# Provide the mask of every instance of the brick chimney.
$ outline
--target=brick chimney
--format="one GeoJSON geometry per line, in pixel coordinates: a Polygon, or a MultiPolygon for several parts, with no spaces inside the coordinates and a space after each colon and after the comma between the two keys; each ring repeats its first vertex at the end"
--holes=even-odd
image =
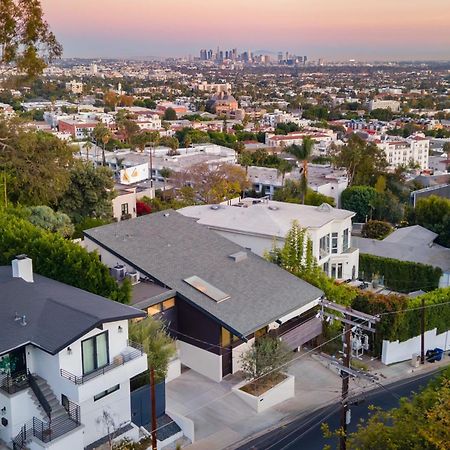
{"type": "Polygon", "coordinates": [[[17,278],[21,278],[25,281],[31,283],[33,282],[33,270],[32,259],[28,258],[27,255],[18,255],[12,262],[12,273],[13,277],[17,278]]]}

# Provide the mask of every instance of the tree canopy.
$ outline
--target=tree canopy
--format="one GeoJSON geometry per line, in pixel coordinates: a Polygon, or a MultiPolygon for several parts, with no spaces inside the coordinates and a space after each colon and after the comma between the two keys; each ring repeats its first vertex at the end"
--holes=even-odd
{"type": "Polygon", "coordinates": [[[73,221],[77,223],[88,217],[93,217],[103,219],[109,219],[112,215],[112,206],[111,201],[114,195],[113,189],[114,185],[112,174],[109,168],[103,167],[95,167],[90,163],[85,163],[78,160],[69,173],[70,178],[68,188],[58,202],[59,209],[66,213],[73,221]]]}
{"type": "Polygon", "coordinates": [[[413,450],[448,450],[448,445],[450,441],[450,372],[448,368],[438,379],[434,380],[421,392],[413,396],[411,400],[403,398],[399,407],[388,411],[376,410],[366,422],[362,421],[358,426],[357,432],[350,434],[348,441],[348,449],[377,450],[381,449],[390,450],[408,449],[413,450]]]}
{"type": "Polygon", "coordinates": [[[18,69],[26,73],[29,78],[33,78],[42,73],[48,62],[62,55],[62,47],[56,39],[44,17],[40,0],[2,0],[0,3],[0,41],[1,63],[15,63],[18,69]]]}
{"type": "Polygon", "coordinates": [[[0,121],[0,169],[6,177],[7,181],[6,191],[8,200],[12,203],[19,203],[27,205],[37,205],[55,203],[68,187],[70,174],[68,170],[74,163],[73,157],[74,149],[65,142],[48,133],[31,131],[23,128],[15,121],[0,121]]]}

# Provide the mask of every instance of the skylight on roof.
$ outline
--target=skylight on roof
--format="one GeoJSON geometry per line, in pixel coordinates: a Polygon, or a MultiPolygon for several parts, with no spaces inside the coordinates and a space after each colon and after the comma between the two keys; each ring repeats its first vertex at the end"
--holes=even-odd
{"type": "Polygon", "coordinates": [[[210,298],[217,303],[224,301],[230,298],[230,296],[197,276],[192,276],[183,280],[197,290],[210,298]]]}

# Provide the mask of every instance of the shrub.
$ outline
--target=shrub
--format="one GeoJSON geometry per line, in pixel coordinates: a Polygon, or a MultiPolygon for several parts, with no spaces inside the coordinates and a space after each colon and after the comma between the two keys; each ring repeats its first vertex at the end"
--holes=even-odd
{"type": "Polygon", "coordinates": [[[137,201],[136,204],[136,208],[137,216],[140,216],[149,214],[153,211],[151,211],[151,207],[146,203],[145,202],[137,201]]]}
{"type": "Polygon", "coordinates": [[[365,223],[362,229],[362,236],[366,238],[377,239],[381,240],[387,236],[393,231],[393,227],[387,222],[375,220],[372,220],[366,223],[365,223]]]}

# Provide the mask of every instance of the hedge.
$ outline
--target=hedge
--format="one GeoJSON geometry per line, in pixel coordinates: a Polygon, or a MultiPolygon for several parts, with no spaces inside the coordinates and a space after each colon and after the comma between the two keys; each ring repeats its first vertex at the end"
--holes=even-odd
{"type": "Polygon", "coordinates": [[[359,263],[359,271],[365,281],[371,281],[374,275],[378,274],[384,278],[384,285],[388,288],[400,292],[408,292],[420,290],[430,291],[439,287],[439,280],[442,275],[442,269],[428,265],[406,261],[364,254],[360,254],[359,263]]]}
{"type": "Polygon", "coordinates": [[[419,335],[421,328],[420,324],[422,312],[421,308],[422,304],[422,298],[425,302],[425,327],[427,331],[436,328],[438,333],[442,333],[450,330],[450,288],[443,289],[438,289],[420,296],[412,298],[400,295],[391,295],[387,296],[368,292],[361,292],[358,296],[352,303],[352,308],[373,315],[381,314],[381,321],[377,324],[374,342],[375,354],[381,355],[382,340],[397,341],[405,341],[419,335]]]}

